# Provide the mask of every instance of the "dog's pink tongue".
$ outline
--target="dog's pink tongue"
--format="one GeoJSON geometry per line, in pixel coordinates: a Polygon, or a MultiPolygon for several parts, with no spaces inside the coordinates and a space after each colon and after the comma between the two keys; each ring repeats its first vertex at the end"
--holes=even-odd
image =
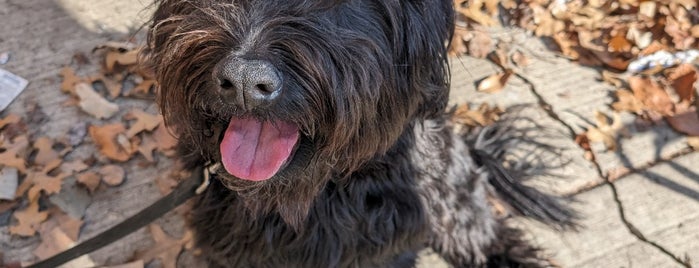
{"type": "Polygon", "coordinates": [[[279,121],[271,122],[267,121],[262,122],[253,118],[237,118],[233,117],[227,129],[220,145],[223,166],[232,175],[241,179],[253,181],[267,180],[276,174],[289,157],[299,138],[298,129],[296,125],[286,122],[279,121]]]}

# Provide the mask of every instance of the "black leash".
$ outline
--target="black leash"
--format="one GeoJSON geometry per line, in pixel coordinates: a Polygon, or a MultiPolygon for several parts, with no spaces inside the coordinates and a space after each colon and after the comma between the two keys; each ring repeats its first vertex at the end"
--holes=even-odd
{"type": "Polygon", "coordinates": [[[152,222],[166,213],[180,205],[190,198],[202,192],[208,185],[210,177],[216,167],[215,165],[205,168],[198,168],[194,170],[190,178],[183,181],[170,193],[135,215],[114,226],[98,235],[83,242],[76,246],[51,257],[29,266],[26,268],[52,268],[57,267],[72,260],[101,248],[139,229],[152,222]]]}

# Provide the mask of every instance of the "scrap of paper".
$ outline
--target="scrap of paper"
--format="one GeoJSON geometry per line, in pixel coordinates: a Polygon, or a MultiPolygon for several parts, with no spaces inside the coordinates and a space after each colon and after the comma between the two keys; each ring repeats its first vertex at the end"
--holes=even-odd
{"type": "Polygon", "coordinates": [[[28,81],[25,79],[0,68],[0,112],[7,108],[12,101],[27,87],[28,81]]]}

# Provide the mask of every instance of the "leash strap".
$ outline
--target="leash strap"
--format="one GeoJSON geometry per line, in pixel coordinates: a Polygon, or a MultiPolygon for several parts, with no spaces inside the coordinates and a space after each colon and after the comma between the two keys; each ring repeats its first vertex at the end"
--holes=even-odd
{"type": "Polygon", "coordinates": [[[83,242],[76,246],[37,263],[31,265],[26,268],[54,268],[72,260],[101,248],[149,224],[169,211],[182,204],[190,198],[203,191],[203,187],[209,183],[211,167],[205,170],[200,167],[194,170],[191,177],[183,181],[170,193],[135,215],[114,226],[98,235],[83,242]]]}

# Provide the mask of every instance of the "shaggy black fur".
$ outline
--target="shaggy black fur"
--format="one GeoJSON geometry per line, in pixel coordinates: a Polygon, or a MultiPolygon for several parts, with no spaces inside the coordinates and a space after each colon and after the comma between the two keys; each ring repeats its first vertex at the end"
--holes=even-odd
{"type": "Polygon", "coordinates": [[[219,144],[231,118],[251,117],[262,120],[290,122],[298,127],[301,138],[289,164],[270,179],[256,182],[238,179],[222,169],[194,210],[193,221],[198,243],[213,267],[413,267],[418,252],[429,246],[456,267],[487,266],[495,267],[545,266],[537,250],[522,240],[520,231],[508,227],[492,213],[487,198],[494,193],[487,177],[500,177],[500,196],[527,203],[517,208],[527,212],[530,204],[535,215],[545,220],[566,221],[568,215],[540,194],[511,180],[496,162],[480,150],[472,156],[463,138],[453,132],[444,113],[449,91],[446,45],[453,29],[452,0],[227,0],[160,0],[150,28],[148,45],[143,54],[145,61],[155,72],[159,85],[159,103],[166,120],[179,136],[179,149],[188,167],[221,162],[219,144]],[[226,99],[214,74],[227,63],[242,61],[264,62],[272,66],[281,83],[280,95],[268,105],[251,105],[226,99]],[[487,172],[483,165],[499,172],[487,172]]]}

